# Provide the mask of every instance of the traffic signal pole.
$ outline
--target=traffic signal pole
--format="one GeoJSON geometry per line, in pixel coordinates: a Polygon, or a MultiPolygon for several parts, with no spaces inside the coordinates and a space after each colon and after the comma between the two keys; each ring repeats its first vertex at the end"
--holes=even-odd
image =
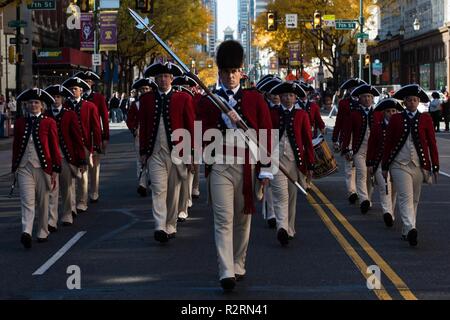
{"type": "MultiPolygon", "coordinates": [[[[20,41],[21,35],[21,30],[20,23],[19,23],[21,19],[21,1],[17,4],[16,9],[16,19],[18,22],[16,29],[16,93],[16,97],[21,91],[21,76],[20,72],[21,66],[21,62],[18,58],[21,51],[21,45],[20,41]]],[[[18,110],[19,112],[19,107],[18,110]]]]}
{"type": "MultiPolygon", "coordinates": [[[[364,17],[363,14],[363,0],[360,0],[360,14],[359,18],[360,30],[360,34],[363,34],[364,17]]],[[[361,53],[359,56],[359,78],[362,79],[363,79],[363,56],[361,53]]],[[[361,38],[358,39],[359,43],[365,41],[361,38]]]]}

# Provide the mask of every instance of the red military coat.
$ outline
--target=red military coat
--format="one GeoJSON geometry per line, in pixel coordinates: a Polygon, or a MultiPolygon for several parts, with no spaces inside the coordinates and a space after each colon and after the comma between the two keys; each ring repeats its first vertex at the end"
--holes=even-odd
{"type": "Polygon", "coordinates": [[[139,120],[138,116],[139,112],[138,106],[139,102],[138,101],[134,101],[128,109],[126,123],[128,128],[134,136],[136,136],[139,125],[139,120]]]}
{"type": "Polygon", "coordinates": [[[313,170],[314,164],[314,151],[313,149],[311,127],[309,117],[305,110],[294,108],[291,113],[290,122],[287,124],[283,122],[283,108],[281,107],[270,109],[272,124],[274,129],[279,129],[279,139],[281,139],[283,134],[287,133],[291,146],[293,150],[298,169],[306,174],[308,170],[313,170]],[[287,125],[287,132],[285,130],[287,125]]]}
{"type": "Polygon", "coordinates": [[[314,136],[316,136],[318,131],[320,130],[320,131],[325,129],[325,124],[322,119],[320,112],[320,107],[314,102],[309,101],[309,100],[304,103],[304,101],[300,100],[300,107],[308,114],[311,127],[313,127],[314,136]]]}
{"type": "Polygon", "coordinates": [[[102,139],[105,140],[109,140],[109,114],[106,101],[106,98],[100,93],[95,92],[88,97],[87,100],[93,103],[97,106],[97,110],[100,118],[101,118],[102,130],[102,139]]]}
{"type": "Polygon", "coordinates": [[[350,98],[352,97],[348,97],[339,101],[338,112],[336,118],[335,125],[333,131],[332,139],[333,143],[337,142],[342,143],[343,141],[343,127],[345,122],[349,121],[350,114],[352,106],[356,103],[350,98]]]}
{"type": "Polygon", "coordinates": [[[439,158],[434,129],[431,116],[429,114],[417,112],[415,117],[411,120],[405,110],[403,112],[392,116],[387,131],[387,135],[389,138],[387,139],[385,149],[383,153],[382,168],[384,170],[388,170],[390,165],[402,148],[408,137],[409,133],[411,133],[418,156],[419,156],[421,167],[426,170],[435,172],[439,172],[439,158]]]}
{"type": "Polygon", "coordinates": [[[81,129],[78,123],[78,119],[77,115],[74,111],[62,108],[59,114],[55,117],[51,109],[46,112],[47,116],[55,120],[57,126],[60,148],[62,151],[63,155],[67,162],[77,167],[80,167],[87,164],[87,157],[83,143],[83,141],[81,129]]]}
{"type": "Polygon", "coordinates": [[[384,117],[379,121],[374,122],[371,128],[370,134],[368,142],[368,146],[366,158],[366,165],[369,167],[374,167],[374,171],[376,171],[381,162],[383,156],[383,152],[385,147],[387,130],[388,125],[385,123],[384,117]]]}
{"type": "Polygon", "coordinates": [[[168,144],[171,152],[173,147],[179,143],[181,139],[177,141],[171,141],[171,136],[172,132],[178,129],[187,129],[191,135],[191,145],[193,148],[194,134],[194,128],[195,114],[191,95],[184,92],[177,92],[172,90],[168,95],[168,108],[164,107],[165,111],[162,111],[163,107],[162,99],[158,92],[149,92],[141,96],[139,99],[140,106],[139,111],[139,136],[140,154],[150,156],[152,155],[158,131],[161,112],[163,112],[163,120],[166,131],[168,144]]]}
{"type": "MultiPolygon", "coordinates": [[[[237,103],[234,109],[239,115],[248,127],[257,131],[264,129],[268,129],[268,145],[267,147],[270,151],[270,131],[272,128],[271,118],[269,110],[262,94],[253,89],[245,90],[240,89],[234,96],[237,103]]],[[[218,129],[224,132],[227,128],[222,118],[222,113],[211,101],[206,95],[200,101],[198,105],[198,120],[202,121],[202,126],[203,132],[209,129],[218,129]]],[[[251,171],[251,165],[246,163],[244,167],[243,195],[245,200],[244,213],[248,214],[256,211],[254,206],[252,178],[251,171]]],[[[217,93],[222,96],[222,90],[217,93]]]]}
{"type": "Polygon", "coordinates": [[[343,138],[342,149],[344,154],[350,150],[348,150],[351,140],[352,144],[353,153],[356,154],[359,150],[361,146],[365,136],[366,130],[372,126],[376,122],[381,121],[384,115],[380,112],[371,110],[367,116],[365,112],[362,107],[355,109],[351,109],[350,115],[343,125],[343,138]]]}
{"type": "Polygon", "coordinates": [[[31,134],[33,135],[33,139],[41,167],[44,171],[46,173],[50,175],[54,172],[61,172],[61,156],[59,150],[59,145],[57,127],[55,121],[45,115],[40,115],[35,121],[34,130],[31,126],[31,118],[20,117],[15,122],[13,147],[12,168],[12,172],[15,172],[18,168],[27,146],[31,134]]]}
{"type": "Polygon", "coordinates": [[[91,102],[84,100],[82,100],[75,106],[71,100],[65,102],[65,107],[76,112],[78,119],[79,124],[82,129],[83,137],[83,142],[88,151],[92,153],[94,151],[101,152],[102,135],[101,132],[100,119],[98,114],[97,107],[91,102]]]}

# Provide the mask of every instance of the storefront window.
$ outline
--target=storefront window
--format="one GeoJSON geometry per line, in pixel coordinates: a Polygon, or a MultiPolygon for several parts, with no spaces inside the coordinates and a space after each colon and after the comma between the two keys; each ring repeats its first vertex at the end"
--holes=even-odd
{"type": "Polygon", "coordinates": [[[420,85],[423,89],[428,90],[430,90],[430,86],[431,72],[430,64],[423,64],[419,66],[420,80],[420,85]]]}
{"type": "Polygon", "coordinates": [[[392,63],[392,84],[399,84],[400,82],[400,62],[398,61],[392,63]]]}
{"type": "Polygon", "coordinates": [[[443,61],[435,63],[434,73],[435,71],[435,88],[433,89],[440,90],[447,86],[447,72],[446,74],[447,65],[445,61],[443,61]]]}

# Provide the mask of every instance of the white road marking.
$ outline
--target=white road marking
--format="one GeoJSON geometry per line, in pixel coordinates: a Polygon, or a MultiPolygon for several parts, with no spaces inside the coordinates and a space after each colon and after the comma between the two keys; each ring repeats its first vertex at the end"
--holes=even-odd
{"type": "Polygon", "coordinates": [[[446,173],[442,171],[439,171],[440,174],[450,178],[450,174],[446,173]]]}
{"type": "Polygon", "coordinates": [[[38,269],[31,275],[42,275],[55,263],[76,243],[79,239],[87,233],[87,231],[83,231],[79,232],[73,237],[57,252],[45,263],[38,269]]]}

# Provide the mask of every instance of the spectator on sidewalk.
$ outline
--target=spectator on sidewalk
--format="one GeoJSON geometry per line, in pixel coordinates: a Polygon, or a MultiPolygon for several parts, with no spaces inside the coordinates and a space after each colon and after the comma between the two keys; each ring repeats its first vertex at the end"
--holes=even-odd
{"type": "Polygon", "coordinates": [[[117,92],[115,92],[113,96],[109,102],[110,110],[110,118],[112,121],[112,123],[118,123],[122,122],[123,118],[122,112],[119,107],[120,107],[120,102],[119,93],[117,92]]]}
{"type": "Polygon", "coordinates": [[[119,107],[122,113],[122,120],[126,121],[128,109],[128,99],[126,95],[126,93],[122,93],[119,105],[119,107]]]}
{"type": "Polygon", "coordinates": [[[433,125],[436,132],[440,132],[441,109],[442,102],[441,102],[439,93],[437,92],[433,92],[432,95],[433,100],[431,102],[429,106],[429,112],[431,116],[433,121],[433,125]]]}
{"type": "Polygon", "coordinates": [[[442,115],[444,119],[445,127],[445,131],[448,132],[449,132],[450,113],[450,102],[449,95],[448,91],[445,91],[444,94],[444,100],[442,103],[442,115]]]}

